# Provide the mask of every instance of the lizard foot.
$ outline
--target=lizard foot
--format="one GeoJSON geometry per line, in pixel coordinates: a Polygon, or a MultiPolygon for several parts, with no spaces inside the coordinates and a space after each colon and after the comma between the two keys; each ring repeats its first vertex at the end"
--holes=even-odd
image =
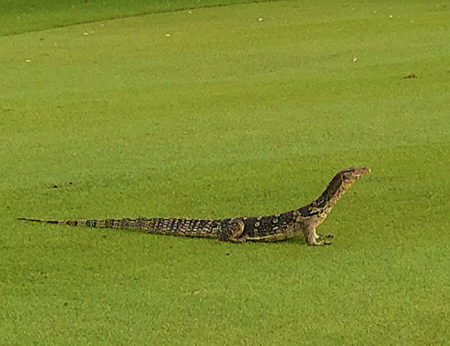
{"type": "Polygon", "coordinates": [[[328,241],[318,241],[320,242],[314,241],[316,242],[310,243],[308,244],[314,246],[319,246],[332,245],[332,243],[328,241]]]}
{"type": "Polygon", "coordinates": [[[332,234],[327,234],[323,235],[318,233],[317,234],[320,239],[326,238],[329,239],[334,238],[334,235],[332,234]]]}
{"type": "Polygon", "coordinates": [[[331,242],[322,240],[318,241],[319,238],[317,237],[311,237],[307,239],[307,243],[310,245],[314,246],[318,246],[331,245],[331,242]]]}

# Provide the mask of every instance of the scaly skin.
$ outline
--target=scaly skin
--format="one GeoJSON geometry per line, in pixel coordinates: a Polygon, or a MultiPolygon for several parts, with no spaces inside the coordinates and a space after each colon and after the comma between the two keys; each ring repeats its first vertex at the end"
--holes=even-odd
{"type": "Polygon", "coordinates": [[[279,241],[293,238],[303,235],[308,244],[318,246],[331,244],[317,234],[316,229],[326,218],[336,203],[354,182],[371,171],[365,167],[351,167],[338,172],[333,178],[323,193],[314,201],[298,209],[275,215],[256,217],[241,217],[213,220],[174,218],[152,218],[89,220],[67,221],[51,221],[36,219],[18,218],[22,220],[76,226],[133,230],[149,233],[154,233],[180,236],[214,238],[223,241],[239,242],[252,241],[279,241]]]}

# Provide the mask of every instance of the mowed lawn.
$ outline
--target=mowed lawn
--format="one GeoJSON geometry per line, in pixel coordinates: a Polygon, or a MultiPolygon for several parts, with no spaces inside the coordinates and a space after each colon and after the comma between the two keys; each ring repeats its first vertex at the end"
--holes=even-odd
{"type": "Polygon", "coordinates": [[[314,345],[445,344],[450,340],[450,238],[449,226],[450,192],[450,7],[442,1],[348,1],[344,4],[321,0],[317,2],[287,1],[197,9],[103,21],[0,37],[0,344],[251,344],[260,345],[310,344],[314,345]],[[210,218],[274,214],[297,208],[317,197],[337,170],[354,165],[367,165],[373,172],[362,179],[343,197],[319,231],[336,235],[332,247],[308,247],[302,239],[272,244],[256,243],[232,244],[209,240],[150,235],[135,232],[30,224],[16,221],[17,216],[62,219],[175,216],[210,218]]]}

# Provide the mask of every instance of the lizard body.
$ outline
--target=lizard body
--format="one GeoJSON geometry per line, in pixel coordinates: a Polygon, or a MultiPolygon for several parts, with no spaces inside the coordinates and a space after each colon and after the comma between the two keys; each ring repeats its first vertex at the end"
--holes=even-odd
{"type": "Polygon", "coordinates": [[[355,181],[364,175],[369,173],[370,169],[363,167],[351,167],[338,172],[332,179],[323,193],[315,200],[303,207],[280,214],[257,217],[239,217],[213,220],[176,218],[140,218],[132,219],[128,218],[118,219],[62,221],[18,218],[22,220],[64,225],[134,230],[146,233],[154,233],[180,236],[214,238],[223,241],[239,242],[252,241],[279,241],[293,238],[303,235],[309,245],[326,245],[330,244],[317,234],[316,229],[326,218],[336,203],[355,181]]]}

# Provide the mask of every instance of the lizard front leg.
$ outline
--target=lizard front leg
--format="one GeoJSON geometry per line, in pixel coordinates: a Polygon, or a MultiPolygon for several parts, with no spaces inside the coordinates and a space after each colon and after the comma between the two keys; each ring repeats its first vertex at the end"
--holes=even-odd
{"type": "Polygon", "coordinates": [[[331,245],[331,243],[327,241],[321,240],[320,241],[321,237],[317,234],[316,229],[317,228],[311,227],[306,227],[306,228],[303,233],[304,233],[305,237],[306,240],[309,245],[316,246],[331,245]]]}

